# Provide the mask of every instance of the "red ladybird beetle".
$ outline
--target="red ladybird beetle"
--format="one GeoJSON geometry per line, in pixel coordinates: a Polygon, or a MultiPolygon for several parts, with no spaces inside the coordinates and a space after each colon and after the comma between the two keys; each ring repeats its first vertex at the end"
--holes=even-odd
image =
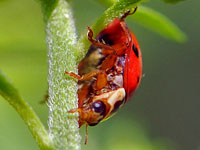
{"type": "Polygon", "coordinates": [[[87,127],[96,125],[103,120],[109,117],[119,109],[123,105],[124,105],[133,93],[140,83],[142,71],[142,63],[141,52],[137,41],[133,33],[129,29],[126,24],[124,20],[128,15],[135,13],[137,6],[132,13],[129,11],[123,15],[120,19],[116,19],[113,21],[93,39],[93,34],[92,30],[88,26],[88,39],[92,44],[89,49],[85,57],[79,64],[78,69],[78,75],[72,72],[65,72],[70,76],[78,79],[78,96],[79,100],[78,104],[78,108],[69,111],[70,113],[79,112],[79,127],[86,123],[86,135],[85,144],[87,141],[87,127]]]}

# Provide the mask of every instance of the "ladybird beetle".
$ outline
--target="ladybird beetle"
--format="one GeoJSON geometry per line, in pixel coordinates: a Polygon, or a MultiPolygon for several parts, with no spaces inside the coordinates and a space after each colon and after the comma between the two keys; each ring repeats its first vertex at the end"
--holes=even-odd
{"type": "Polygon", "coordinates": [[[133,93],[140,83],[142,71],[142,63],[141,52],[137,41],[133,33],[129,29],[126,24],[124,20],[128,15],[135,13],[137,6],[132,13],[129,11],[123,15],[120,19],[116,19],[113,21],[93,39],[93,34],[92,30],[88,26],[88,40],[92,43],[86,55],[78,65],[78,75],[72,72],[64,72],[74,78],[78,79],[78,108],[69,111],[70,113],[79,112],[79,127],[86,123],[86,136],[85,143],[87,142],[88,126],[94,126],[103,120],[109,117],[119,109],[123,105],[124,105],[133,93]]]}

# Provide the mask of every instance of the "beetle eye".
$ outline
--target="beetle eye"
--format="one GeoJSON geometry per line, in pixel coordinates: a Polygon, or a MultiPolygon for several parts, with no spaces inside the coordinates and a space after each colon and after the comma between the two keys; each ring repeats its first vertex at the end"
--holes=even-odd
{"type": "Polygon", "coordinates": [[[95,112],[103,114],[105,111],[105,107],[106,107],[104,103],[101,101],[97,101],[93,103],[92,106],[95,112]]]}

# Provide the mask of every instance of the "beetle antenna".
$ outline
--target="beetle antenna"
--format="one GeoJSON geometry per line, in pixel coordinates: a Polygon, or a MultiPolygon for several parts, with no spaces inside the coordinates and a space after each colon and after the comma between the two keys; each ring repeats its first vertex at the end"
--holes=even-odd
{"type": "Polygon", "coordinates": [[[87,144],[88,138],[88,124],[86,122],[86,129],[85,140],[85,144],[87,144]]]}

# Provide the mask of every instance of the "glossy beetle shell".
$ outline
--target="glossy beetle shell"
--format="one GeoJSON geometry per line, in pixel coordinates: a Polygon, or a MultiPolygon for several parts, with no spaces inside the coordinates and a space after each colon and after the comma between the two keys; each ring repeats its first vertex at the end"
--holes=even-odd
{"type": "Polygon", "coordinates": [[[92,43],[86,55],[83,60],[79,64],[78,69],[79,73],[77,75],[72,72],[67,72],[65,73],[77,79],[78,79],[78,93],[79,103],[78,108],[70,111],[71,113],[75,112],[79,112],[79,125],[80,127],[84,124],[92,126],[96,125],[103,120],[109,117],[118,110],[118,108],[125,104],[126,102],[134,92],[140,83],[142,71],[142,63],[141,52],[137,41],[133,33],[129,29],[126,24],[124,20],[131,12],[127,12],[121,19],[116,19],[112,22],[103,30],[97,35],[95,39],[92,38],[93,34],[92,30],[89,27],[88,38],[92,43]]]}

